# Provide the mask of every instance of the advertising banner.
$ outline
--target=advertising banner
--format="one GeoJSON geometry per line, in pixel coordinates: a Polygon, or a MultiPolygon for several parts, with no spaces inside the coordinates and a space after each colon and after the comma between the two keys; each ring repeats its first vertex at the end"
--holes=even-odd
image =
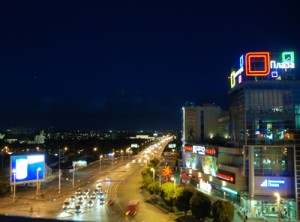
{"type": "Polygon", "coordinates": [[[185,141],[191,142],[196,140],[197,132],[197,110],[194,108],[186,108],[185,111],[185,136],[185,141]]]}
{"type": "Polygon", "coordinates": [[[11,156],[11,163],[10,178],[11,184],[14,183],[26,183],[32,181],[37,181],[35,180],[43,181],[44,179],[45,165],[45,156],[44,154],[41,154],[37,155],[27,155],[11,156]]]}

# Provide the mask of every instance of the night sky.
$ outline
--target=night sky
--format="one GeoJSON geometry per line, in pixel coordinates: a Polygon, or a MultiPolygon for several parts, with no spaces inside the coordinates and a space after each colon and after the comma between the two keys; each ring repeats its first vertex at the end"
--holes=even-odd
{"type": "MultiPolygon", "coordinates": [[[[141,0],[137,1],[90,1],[86,0],[76,1],[32,1],[0,1],[0,65],[1,87],[0,128],[4,129],[18,126],[41,128],[51,127],[69,129],[96,130],[119,129],[142,130],[180,130],[182,122],[181,108],[188,101],[201,105],[205,103],[213,103],[224,108],[228,106],[227,92],[229,88],[228,79],[231,69],[237,62],[241,54],[251,51],[263,51],[278,52],[294,50],[297,59],[300,54],[300,14],[297,8],[296,0],[272,1],[267,0],[239,1],[162,0],[158,1],[141,0]]],[[[296,69],[300,62],[296,61],[296,69]]]]}

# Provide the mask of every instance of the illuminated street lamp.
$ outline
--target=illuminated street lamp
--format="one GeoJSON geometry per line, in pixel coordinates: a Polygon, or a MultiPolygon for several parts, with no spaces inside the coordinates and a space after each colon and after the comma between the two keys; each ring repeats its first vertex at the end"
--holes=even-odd
{"type": "Polygon", "coordinates": [[[121,159],[122,157],[121,162],[123,162],[123,150],[121,150],[121,159]]]}
{"type": "Polygon", "coordinates": [[[176,189],[176,178],[175,177],[171,177],[171,180],[175,181],[174,182],[174,189],[176,189]]]}
{"type": "Polygon", "coordinates": [[[73,175],[72,186],[74,189],[75,181],[75,173],[76,167],[76,163],[77,162],[73,161],[73,175]]]}
{"type": "Polygon", "coordinates": [[[155,169],[153,168],[151,168],[151,170],[153,173],[153,182],[155,182],[155,169]]]}
{"type": "Polygon", "coordinates": [[[13,169],[12,172],[13,172],[14,180],[14,189],[13,198],[13,202],[15,202],[16,188],[16,169],[13,169]]]}
{"type": "Polygon", "coordinates": [[[281,215],[280,208],[280,198],[281,200],[280,195],[277,191],[276,193],[273,194],[277,197],[277,201],[278,213],[278,221],[280,222],[281,215]]]}
{"type": "Polygon", "coordinates": [[[101,159],[104,157],[101,155],[99,155],[99,174],[101,171],[101,159]]]}
{"type": "Polygon", "coordinates": [[[65,154],[65,153],[68,149],[68,147],[64,147],[64,156],[65,154]]]}
{"type": "Polygon", "coordinates": [[[115,153],[113,151],[112,156],[112,163],[111,163],[113,166],[114,155],[115,153]]]}
{"type": "Polygon", "coordinates": [[[39,168],[37,168],[36,174],[37,182],[36,187],[37,185],[36,194],[38,197],[39,189],[39,171],[41,170],[40,166],[39,168]]]}
{"type": "Polygon", "coordinates": [[[61,176],[60,161],[60,145],[59,148],[59,168],[58,175],[59,173],[58,177],[59,181],[58,179],[58,192],[60,195],[61,183],[61,176]]]}

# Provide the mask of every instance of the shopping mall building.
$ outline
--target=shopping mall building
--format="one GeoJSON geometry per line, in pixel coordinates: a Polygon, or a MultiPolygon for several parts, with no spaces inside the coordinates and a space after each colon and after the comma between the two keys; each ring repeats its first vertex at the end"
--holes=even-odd
{"type": "Polygon", "coordinates": [[[238,204],[247,211],[249,217],[276,217],[281,214],[282,218],[298,219],[300,191],[300,82],[296,72],[294,51],[280,53],[258,52],[250,52],[243,55],[237,61],[236,69],[232,70],[229,78],[230,88],[228,94],[230,103],[229,114],[229,135],[233,146],[229,147],[208,145],[204,142],[206,137],[212,136],[218,133],[218,126],[211,128],[218,120],[217,112],[205,112],[205,107],[197,108],[190,106],[183,107],[183,165],[182,182],[196,182],[198,187],[204,192],[224,198],[238,204]],[[208,115],[211,121],[205,120],[208,115]],[[210,116],[215,114],[215,120],[210,116]]]}

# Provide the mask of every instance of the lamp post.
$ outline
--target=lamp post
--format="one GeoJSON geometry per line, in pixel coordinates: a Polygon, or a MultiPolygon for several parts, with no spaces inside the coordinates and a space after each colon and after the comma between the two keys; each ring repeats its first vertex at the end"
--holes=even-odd
{"type": "Polygon", "coordinates": [[[41,170],[40,166],[39,169],[38,167],[36,173],[37,183],[36,187],[37,185],[36,193],[37,197],[39,193],[39,171],[41,170]]]}
{"type": "Polygon", "coordinates": [[[151,170],[153,173],[153,182],[155,182],[155,169],[153,168],[151,168],[151,170]]]}
{"type": "Polygon", "coordinates": [[[15,202],[16,188],[16,169],[13,169],[12,172],[13,172],[14,180],[14,187],[13,198],[13,202],[15,202]]]}
{"type": "Polygon", "coordinates": [[[172,178],[170,179],[174,181],[174,191],[176,188],[176,178],[174,177],[170,177],[172,178]]]}
{"type": "Polygon", "coordinates": [[[277,197],[277,201],[278,213],[278,221],[280,222],[281,215],[280,206],[280,201],[281,197],[280,199],[280,194],[276,192],[276,193],[273,194],[277,197]]]}
{"type": "Polygon", "coordinates": [[[121,162],[123,162],[123,150],[121,150],[121,162]]]}
{"type": "Polygon", "coordinates": [[[77,163],[73,162],[73,175],[72,186],[74,189],[75,181],[75,176],[76,164],[77,163]]]}
{"type": "Polygon", "coordinates": [[[60,170],[61,172],[60,165],[60,145],[59,148],[59,168],[58,175],[59,173],[58,177],[59,181],[58,179],[58,192],[60,195],[61,181],[61,174],[60,170]]]}
{"type": "Polygon", "coordinates": [[[99,155],[99,174],[101,171],[101,160],[103,156],[101,155],[99,155]]]}
{"type": "Polygon", "coordinates": [[[114,155],[114,151],[112,154],[112,160],[111,165],[113,166],[114,155]]]}

